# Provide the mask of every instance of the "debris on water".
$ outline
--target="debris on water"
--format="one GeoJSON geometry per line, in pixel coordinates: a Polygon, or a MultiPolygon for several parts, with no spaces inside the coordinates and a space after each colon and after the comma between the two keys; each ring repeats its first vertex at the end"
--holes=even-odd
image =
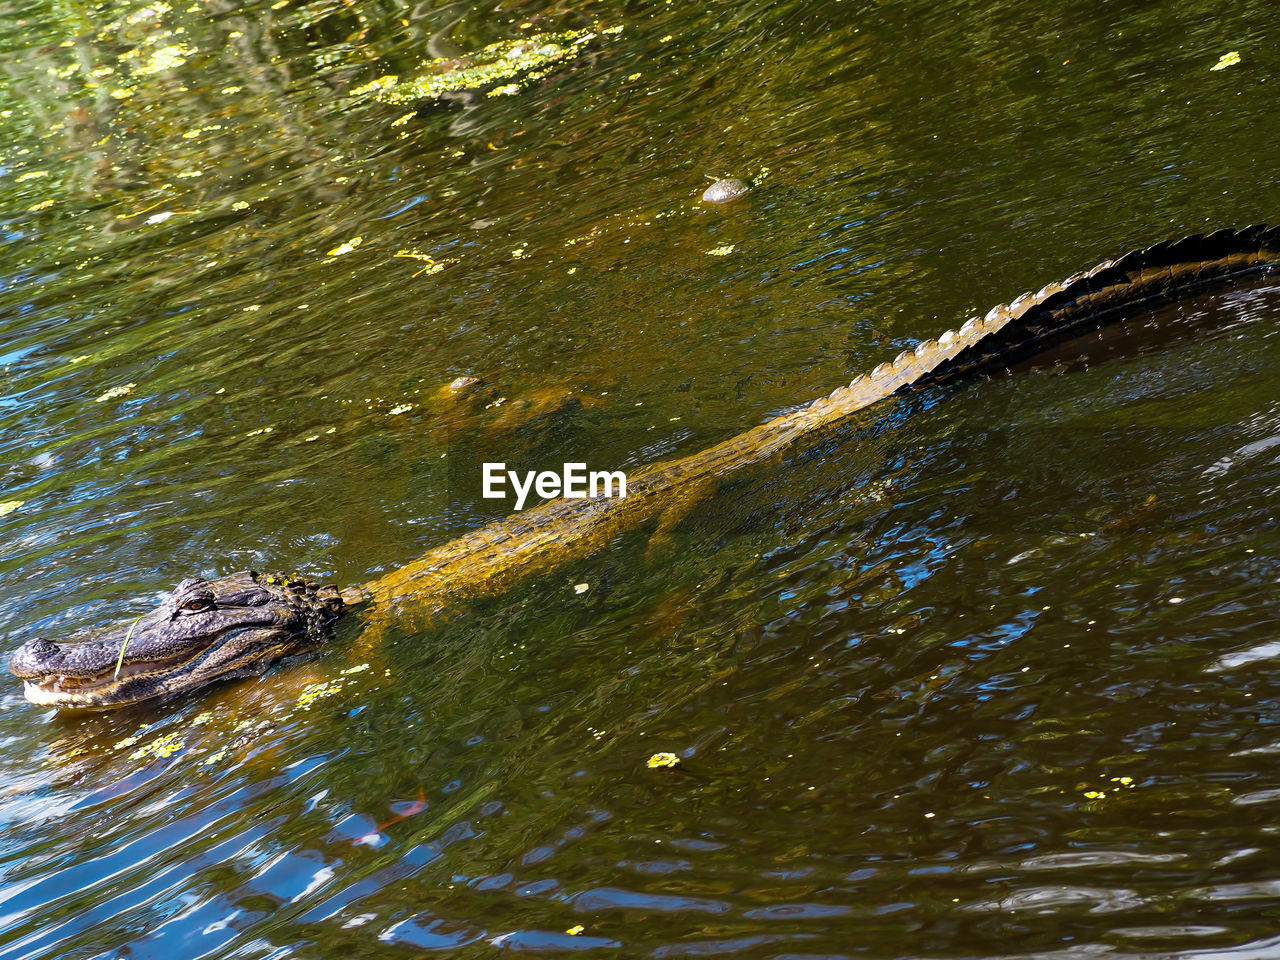
{"type": "Polygon", "coordinates": [[[1211,71],[1220,71],[1230,66],[1237,65],[1243,61],[1238,51],[1231,51],[1222,55],[1211,69],[1211,71]]]}
{"type": "MultiPolygon", "coordinates": [[[[1130,776],[1114,776],[1109,778],[1105,789],[1091,789],[1082,791],[1082,795],[1087,799],[1100,800],[1108,797],[1108,790],[1112,794],[1118,793],[1121,788],[1134,789],[1137,785],[1130,776]]],[[[1081,788],[1087,784],[1080,784],[1081,788]]]]}
{"type": "Polygon", "coordinates": [[[701,198],[703,202],[713,204],[722,204],[734,200],[747,193],[751,188],[748,182],[735,178],[727,178],[715,181],[704,191],[701,198]]]}
{"type": "Polygon", "coordinates": [[[707,251],[707,255],[720,257],[730,255],[737,249],[736,245],[730,244],[713,248],[707,251]]]}
{"type": "Polygon", "coordinates": [[[456,378],[447,385],[447,389],[454,394],[458,394],[470,391],[481,383],[480,379],[476,377],[463,375],[456,378]]]}
{"type": "Polygon", "coordinates": [[[194,47],[184,43],[176,43],[152,51],[147,59],[135,66],[132,71],[133,76],[149,76],[176,69],[184,64],[186,60],[198,52],[194,47]]]}
{"type": "Polygon", "coordinates": [[[357,845],[380,846],[389,839],[384,831],[391,826],[426,810],[428,806],[423,788],[419,787],[417,798],[412,801],[401,802],[392,805],[394,816],[389,820],[379,825],[372,831],[353,841],[357,845]]]}
{"type": "Polygon", "coordinates": [[[590,588],[589,584],[585,583],[581,583],[575,585],[574,589],[576,594],[582,594],[588,591],[590,588]]]}
{"type": "Polygon", "coordinates": [[[136,388],[137,384],[132,382],[123,385],[111,388],[106,391],[96,398],[95,402],[102,402],[131,394],[136,388]]]}
{"type": "Polygon", "coordinates": [[[424,263],[423,267],[411,276],[415,277],[425,274],[429,276],[440,272],[449,264],[456,263],[457,259],[450,259],[436,260],[429,255],[415,249],[411,250],[399,250],[394,253],[393,257],[414,259],[424,263]]]}
{"type": "Polygon", "coordinates": [[[669,752],[660,752],[654,754],[647,759],[647,767],[650,769],[672,769],[680,766],[681,762],[680,758],[676,754],[669,752]]]}
{"type": "Polygon", "coordinates": [[[326,252],[326,256],[333,257],[341,256],[354,251],[363,241],[362,237],[357,236],[326,252]]]}
{"type": "Polygon", "coordinates": [[[577,936],[581,934],[585,931],[585,927],[581,924],[577,924],[565,930],[565,933],[571,936],[577,936]]]}
{"type": "Polygon", "coordinates": [[[0,501],[0,516],[3,516],[16,510],[22,506],[25,501],[19,500],[0,501]]]}

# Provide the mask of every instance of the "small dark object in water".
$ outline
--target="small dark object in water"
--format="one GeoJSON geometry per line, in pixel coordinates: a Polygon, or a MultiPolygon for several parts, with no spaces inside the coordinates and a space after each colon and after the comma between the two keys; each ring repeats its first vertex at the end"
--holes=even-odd
{"type": "Polygon", "coordinates": [[[468,394],[483,384],[479,378],[472,376],[459,376],[449,383],[446,388],[452,395],[468,394]]]}
{"type": "Polygon", "coordinates": [[[745,181],[734,178],[730,178],[716,181],[705,190],[701,198],[703,202],[714,204],[720,204],[729,202],[747,193],[751,189],[750,184],[745,181]]]}

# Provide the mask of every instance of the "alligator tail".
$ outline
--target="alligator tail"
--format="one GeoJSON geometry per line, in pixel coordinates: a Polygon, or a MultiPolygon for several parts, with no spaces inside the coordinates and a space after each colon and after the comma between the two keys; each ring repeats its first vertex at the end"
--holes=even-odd
{"type": "Polygon", "coordinates": [[[1131,252],[990,310],[985,316],[972,318],[958,329],[923,342],[834,393],[828,400],[858,408],[899,392],[916,389],[1006,367],[1062,341],[1119,320],[1122,316],[1197,292],[1204,292],[1280,263],[1280,228],[1257,225],[1237,230],[1225,229],[1206,235],[1194,235],[1131,252]]]}
{"type": "Polygon", "coordinates": [[[1144,308],[1216,286],[1280,263],[1280,228],[1256,226],[1158,244],[1123,256],[990,311],[935,339],[928,340],[828,395],[698,453],[652,466],[629,478],[625,500],[557,500],[475,530],[364,586],[361,594],[385,610],[412,597],[430,598],[428,616],[444,609],[446,595],[491,593],[516,578],[582,557],[613,544],[624,531],[655,521],[660,539],[692,503],[718,488],[721,479],[750,464],[760,463],[893,395],[970,375],[998,370],[1063,340],[1103,326],[1144,308]]]}

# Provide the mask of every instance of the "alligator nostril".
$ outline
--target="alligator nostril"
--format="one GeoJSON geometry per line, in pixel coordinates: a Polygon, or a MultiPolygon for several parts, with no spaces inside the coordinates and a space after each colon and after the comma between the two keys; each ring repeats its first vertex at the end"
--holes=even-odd
{"type": "Polygon", "coordinates": [[[53,664],[60,662],[65,653],[59,646],[43,638],[36,637],[26,642],[14,652],[9,661],[9,671],[21,677],[29,678],[44,672],[53,664]]]}

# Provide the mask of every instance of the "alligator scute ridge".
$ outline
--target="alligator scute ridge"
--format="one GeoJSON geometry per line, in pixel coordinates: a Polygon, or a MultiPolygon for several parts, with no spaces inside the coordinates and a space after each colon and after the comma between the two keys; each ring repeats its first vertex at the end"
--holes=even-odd
{"type": "Polygon", "coordinates": [[[104,708],[186,692],[219,678],[260,673],[280,657],[311,648],[329,637],[333,623],[349,606],[365,606],[364,631],[374,636],[389,624],[432,618],[464,598],[496,592],[515,579],[579,559],[607,547],[619,535],[656,519],[659,532],[707,496],[719,479],[743,467],[770,459],[787,447],[892,396],[1003,368],[1060,342],[1156,304],[1206,290],[1280,263],[1280,228],[1259,225],[1157,243],[1019,297],[911,349],[823,397],[699,453],[646,468],[628,479],[628,496],[617,500],[556,500],[474,530],[365,585],[343,591],[304,580],[242,573],[213,580],[189,579],[135,624],[128,644],[125,628],[87,642],[30,640],[11,657],[10,670],[26,681],[26,695],[35,702],[69,708],[104,708]],[[110,676],[119,663],[125,668],[120,678],[110,676]]]}

